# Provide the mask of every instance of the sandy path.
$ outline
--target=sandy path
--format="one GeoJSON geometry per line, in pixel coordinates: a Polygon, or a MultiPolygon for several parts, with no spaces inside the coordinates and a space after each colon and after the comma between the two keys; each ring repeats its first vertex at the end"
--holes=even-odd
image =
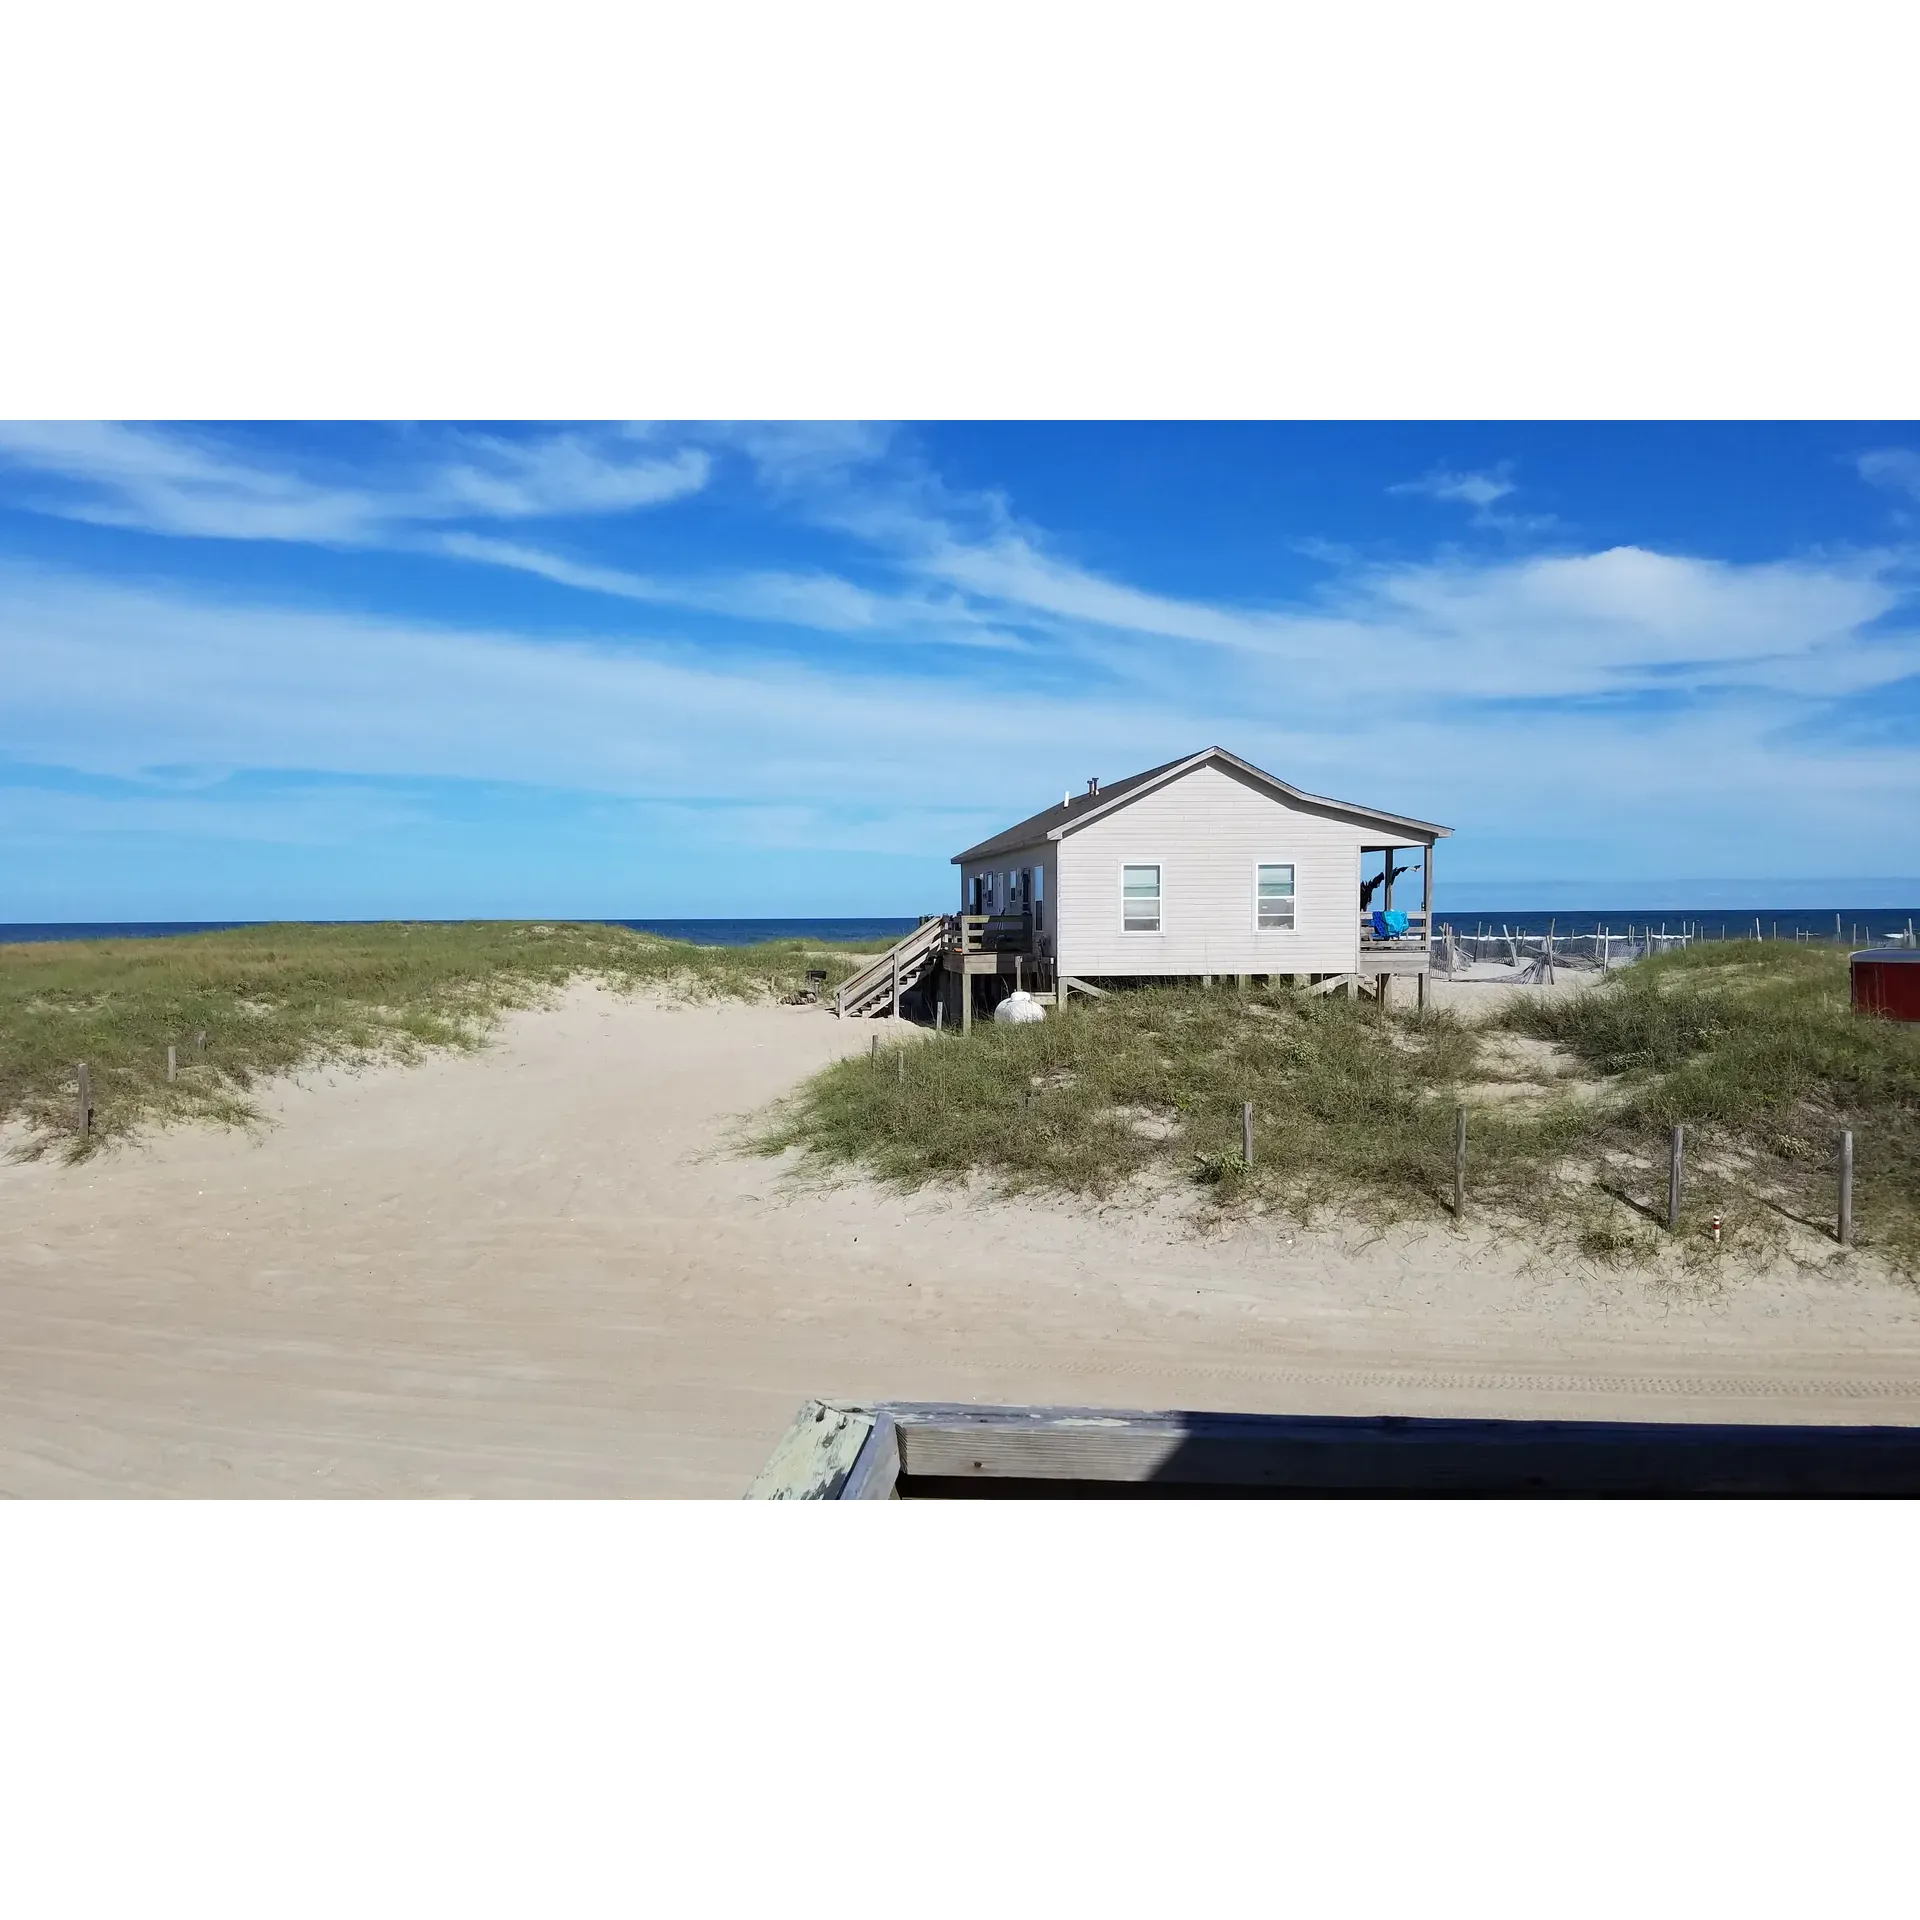
{"type": "Polygon", "coordinates": [[[1201,1242],[1172,1220],[865,1190],[794,1191],[774,1164],[724,1152],[730,1117],[758,1107],[837,1052],[866,1049],[875,1028],[799,1008],[666,1008],[578,989],[554,1011],[513,1017],[488,1053],[282,1087],[265,1137],[181,1130],[82,1167],[0,1163],[0,1491],[15,1494],[739,1494],[805,1394],[1263,1409],[1920,1421],[1920,1300],[1883,1281],[1768,1276],[1704,1304],[1631,1280],[1541,1270],[1442,1229],[1358,1248],[1269,1228],[1201,1242]]]}

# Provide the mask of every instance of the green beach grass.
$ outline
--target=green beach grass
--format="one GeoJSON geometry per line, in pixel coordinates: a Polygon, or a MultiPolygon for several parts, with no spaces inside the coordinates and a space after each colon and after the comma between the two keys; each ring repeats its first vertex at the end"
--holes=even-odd
{"type": "Polygon", "coordinates": [[[1469,1214],[1493,1227],[1608,1262],[1650,1258],[1669,1245],[1696,1259],[1810,1250],[1834,1219],[1836,1133],[1855,1132],[1857,1240],[1909,1274],[1920,1264],[1920,1029],[1851,1013],[1843,955],[1795,944],[1717,942],[1634,965],[1578,996],[1518,997],[1487,1026],[1275,989],[1140,989],[1074,1005],[1034,1026],[977,1025],[973,1035],[904,1049],[904,1060],[848,1059],[818,1074],[781,1107],[758,1139],[765,1152],[797,1148],[814,1167],[858,1167],[902,1188],[984,1174],[1004,1189],[1110,1195],[1141,1174],[1195,1183],[1220,1209],[1281,1211],[1308,1221],[1325,1209],[1372,1223],[1450,1220],[1456,1106],[1469,1109],[1469,1214]],[[1664,1233],[1668,1128],[1689,1128],[1687,1193],[1678,1236],[1664,1233]],[[1255,1105],[1254,1164],[1241,1159],[1241,1102],[1255,1105]],[[1706,1232],[1712,1214],[1724,1222],[1718,1244],[1706,1232]]]}
{"type": "Polygon", "coordinates": [[[825,970],[830,988],[855,970],[845,951],[791,939],[738,948],[699,947],[621,928],[588,924],[477,922],[262,926],[200,935],[0,945],[0,1124],[17,1123],[14,1151],[30,1158],[52,1150],[74,1158],[149,1126],[190,1119],[242,1125],[259,1117],[249,1091],[262,1079],[331,1061],[422,1058],[430,1050],[476,1048],[506,1010],[535,1004],[571,979],[591,976],[623,992],[648,985],[685,997],[781,998],[799,989],[809,968],[825,970]],[[76,1062],[88,1065],[95,1112],[92,1133],[83,1139],[77,1120],[76,1062]],[[176,1047],[180,1075],[166,1081],[166,1050],[176,1047]],[[195,1055],[194,1036],[207,1034],[205,1060],[195,1055]]]}

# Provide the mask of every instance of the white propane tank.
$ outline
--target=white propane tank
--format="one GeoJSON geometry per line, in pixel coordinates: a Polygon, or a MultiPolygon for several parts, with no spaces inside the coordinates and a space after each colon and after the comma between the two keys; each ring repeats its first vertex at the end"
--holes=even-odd
{"type": "Polygon", "coordinates": [[[1041,1022],[1045,1017],[1045,1008],[1024,990],[1015,990],[994,1009],[993,1018],[996,1023],[1015,1024],[1027,1024],[1041,1022]]]}

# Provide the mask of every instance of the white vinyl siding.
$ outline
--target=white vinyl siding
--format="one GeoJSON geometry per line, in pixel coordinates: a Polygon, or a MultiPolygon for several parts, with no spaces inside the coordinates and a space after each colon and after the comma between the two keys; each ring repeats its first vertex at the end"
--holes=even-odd
{"type": "Polygon", "coordinates": [[[1124,932],[1158,934],[1161,930],[1161,869],[1158,863],[1124,865],[1122,869],[1122,924],[1124,932]]]}
{"type": "Polygon", "coordinates": [[[1288,864],[1263,864],[1258,867],[1256,877],[1257,929],[1262,932],[1293,931],[1295,923],[1295,866],[1288,864]]]}
{"type": "Polygon", "coordinates": [[[1060,970],[1083,978],[1339,972],[1356,969],[1359,937],[1360,845],[1381,837],[1379,829],[1287,801],[1211,762],[1063,836],[1055,844],[1058,868],[1049,874],[1050,915],[1060,970]],[[1157,936],[1125,931],[1121,868],[1152,863],[1160,867],[1161,917],[1157,936]],[[1277,863],[1294,867],[1293,927],[1260,929],[1259,869],[1277,863]]]}

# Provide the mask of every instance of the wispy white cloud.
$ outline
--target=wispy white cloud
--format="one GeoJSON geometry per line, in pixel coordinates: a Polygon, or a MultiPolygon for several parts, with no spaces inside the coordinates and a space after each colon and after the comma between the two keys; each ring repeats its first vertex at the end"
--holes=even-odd
{"type": "Polygon", "coordinates": [[[1442,467],[1434,469],[1417,479],[1393,484],[1386,491],[1396,495],[1420,495],[1444,502],[1458,502],[1483,510],[1514,493],[1515,487],[1505,467],[1489,472],[1457,472],[1442,467]]]}
{"type": "Polygon", "coordinates": [[[964,589],[1008,617],[1024,614],[1146,639],[1180,641],[1248,656],[1237,672],[1284,672],[1291,694],[1333,710],[1375,707],[1383,700],[1550,699],[1668,689],[1683,668],[1697,690],[1737,684],[1788,693],[1847,691],[1920,666],[1920,630],[1876,627],[1901,601],[1897,554],[1872,553],[1835,560],[1735,564],[1626,546],[1580,555],[1402,564],[1349,570],[1308,603],[1267,609],[1238,607],[1152,594],[1047,555],[1021,535],[981,544],[930,540],[907,564],[964,589]]]}
{"type": "MultiPolygon", "coordinates": [[[[1177,682],[1245,700],[1275,685],[1298,710],[1335,725],[1393,706],[1665,696],[1680,688],[1699,695],[1840,696],[1920,669],[1920,626],[1895,623],[1910,557],[1893,549],[1739,564],[1641,547],[1374,564],[1336,552],[1332,576],[1310,596],[1267,606],[1164,595],[1073,562],[995,493],[955,494],[924,468],[904,460],[881,471],[838,474],[810,506],[817,519],[884,552],[907,579],[952,588],[1006,624],[1033,632],[1037,645],[1070,652],[1102,673],[1162,689],[1177,682]]],[[[1478,473],[1441,471],[1408,485],[1490,512],[1515,490],[1507,469],[1478,473]]]]}
{"type": "Polygon", "coordinates": [[[1855,464],[1860,477],[1873,485],[1903,494],[1916,501],[1920,501],[1920,453],[1904,447],[1892,447],[1869,451],[1858,456],[1855,464]]]}
{"type": "MultiPolygon", "coordinates": [[[[955,492],[884,428],[779,425],[575,430],[526,436],[421,429],[375,483],[346,485],[265,460],[234,439],[157,428],[59,425],[0,427],[0,456],[24,471],[80,483],[69,510],[165,530],[350,545],[377,543],[525,572],[585,594],[722,616],[784,633],[1025,652],[1038,672],[1070,669],[1117,698],[1188,688],[1207,698],[1257,703],[1270,684],[1320,725],[1343,726],[1384,703],[1625,699],[1687,688],[1692,694],[1843,695],[1920,669],[1914,628],[1898,625],[1900,555],[1883,552],[1738,564],[1638,547],[1375,565],[1350,560],[1309,596],[1268,606],[1168,595],[1076,563],[994,491],[955,492]],[[541,516],[624,514],[706,486],[717,458],[743,458],[777,510],[851,542],[863,579],[831,567],[637,568],[484,530],[541,516]]],[[[1441,468],[1399,487],[1491,512],[1515,490],[1505,467],[1474,473],[1441,468]]],[[[1901,484],[1920,460],[1890,448],[1861,461],[1880,484],[1901,484]]]]}
{"type": "Polygon", "coordinates": [[[172,427],[57,422],[0,424],[0,467],[25,484],[24,503],[71,518],[165,534],[235,540],[274,540],[346,546],[388,544],[419,523],[611,514],[664,503],[702,489],[708,478],[711,457],[700,448],[658,449],[618,434],[572,431],[522,438],[451,431],[434,434],[376,486],[311,476],[253,454],[230,437],[172,427]]]}
{"type": "Polygon", "coordinates": [[[452,557],[522,571],[576,589],[658,606],[677,607],[775,626],[843,636],[907,640],[929,639],[999,651],[1024,651],[1028,643],[985,620],[960,599],[878,593],[832,573],[740,570],[709,576],[655,576],[573,559],[537,547],[456,531],[434,541],[433,550],[452,557]]]}
{"type": "Polygon", "coordinates": [[[1870,748],[1794,731],[1809,702],[1745,684],[1726,688],[1712,713],[1547,704],[1522,725],[1456,694],[1523,695],[1541,681],[1497,670],[1505,648],[1524,664],[1535,621],[1565,621],[1572,654],[1623,624],[1691,656],[1763,619],[1767,643],[1810,660],[1809,632],[1845,637],[1845,622],[1882,604],[1869,582],[1708,573],[1672,575],[1632,554],[1591,578],[1547,564],[1484,578],[1434,570],[1322,616],[1313,652],[1226,680],[1194,669],[1194,649],[1179,648],[1152,702],[1125,678],[1050,687],[995,672],[930,686],[886,653],[845,661],[692,653],[625,633],[551,637],[221,601],[201,594],[124,589],[28,568],[0,569],[0,755],[146,784],[142,808],[217,804],[148,768],[259,769],[380,781],[498,783],[686,808],[722,803],[761,810],[760,841],[913,848],[937,858],[1097,771],[1111,778],[1218,739],[1307,787],[1449,820],[1469,840],[1605,841],[1617,871],[1726,871],[1758,842],[1778,851],[1777,871],[1858,870],[1867,854],[1897,861],[1900,826],[1920,805],[1920,762],[1899,743],[1870,748]]]}
{"type": "Polygon", "coordinates": [[[0,567],[0,754],[124,778],[157,766],[302,770],[368,777],[506,781],[636,797],[781,799],[799,793],[846,802],[948,804],[970,789],[958,774],[972,766],[992,783],[1014,781],[1034,737],[1061,738],[1079,759],[1098,738],[1120,752],[1146,751],[1164,722],[1099,699],[1070,703],[980,680],[929,695],[925,683],[898,671],[846,671],[768,656],[710,658],[624,633],[564,640],[117,587],[32,568],[0,567]]]}
{"type": "MultiPolygon", "coordinates": [[[[0,568],[0,752],[145,781],[151,805],[172,804],[146,770],[163,764],[317,771],[354,779],[516,783],[657,806],[745,806],[763,843],[821,844],[828,818],[866,845],[906,848],[917,832],[960,844],[1097,770],[1109,778],[1217,739],[1309,787],[1507,833],[1519,792],[1529,834],[1620,837],[1620,864],[1665,859],[1675,817],[1687,821],[1686,871],[1708,871],[1762,834],[1800,871],[1847,843],[1846,815],[1901,821],[1920,804],[1920,771],[1898,728],[1850,733],[1826,717],[1920,674],[1920,628],[1904,616],[1911,555],[1892,549],[1733,562],[1633,545],[1377,562],[1329,549],[1319,585],[1264,602],[1177,594],[1085,564],[996,492],[952,490],[888,430],[696,427],[513,436],[418,429],[369,477],[269,459],[241,436],[162,429],[52,427],[0,431],[16,477],[66,487],[63,509],[170,531],[391,549],[521,572],[628,608],[568,607],[568,635],[330,614],[0,568]],[[767,514],[782,564],[725,566],[634,530],[619,516],[732,479],[725,510],[767,514]],[[631,612],[633,606],[725,616],[743,627],[703,649],[631,612]],[[592,514],[600,526],[534,536],[531,521],[592,514]],[[1000,647],[992,665],[941,648],[1000,647]]],[[[1405,487],[1478,513],[1501,513],[1515,491],[1508,474],[1439,470],[1405,487]]],[[[1903,489],[1915,456],[1884,448],[1862,475],[1903,489]]]]}
{"type": "Polygon", "coordinates": [[[1511,475],[1511,463],[1503,462],[1486,471],[1457,471],[1439,465],[1418,478],[1389,485],[1389,495],[1425,497],[1444,503],[1464,505],[1473,509],[1469,523],[1476,527],[1514,533],[1543,531],[1557,524],[1555,516],[1543,513],[1518,513],[1494,510],[1500,501],[1509,499],[1519,490],[1511,475]]]}
{"type": "Polygon", "coordinates": [[[527,572],[565,586],[653,605],[687,607],[835,633],[867,633],[883,625],[887,604],[882,597],[832,575],[740,571],[713,580],[694,577],[662,578],[569,558],[539,548],[486,536],[457,532],[444,535],[435,544],[436,550],[456,558],[527,572]]]}

